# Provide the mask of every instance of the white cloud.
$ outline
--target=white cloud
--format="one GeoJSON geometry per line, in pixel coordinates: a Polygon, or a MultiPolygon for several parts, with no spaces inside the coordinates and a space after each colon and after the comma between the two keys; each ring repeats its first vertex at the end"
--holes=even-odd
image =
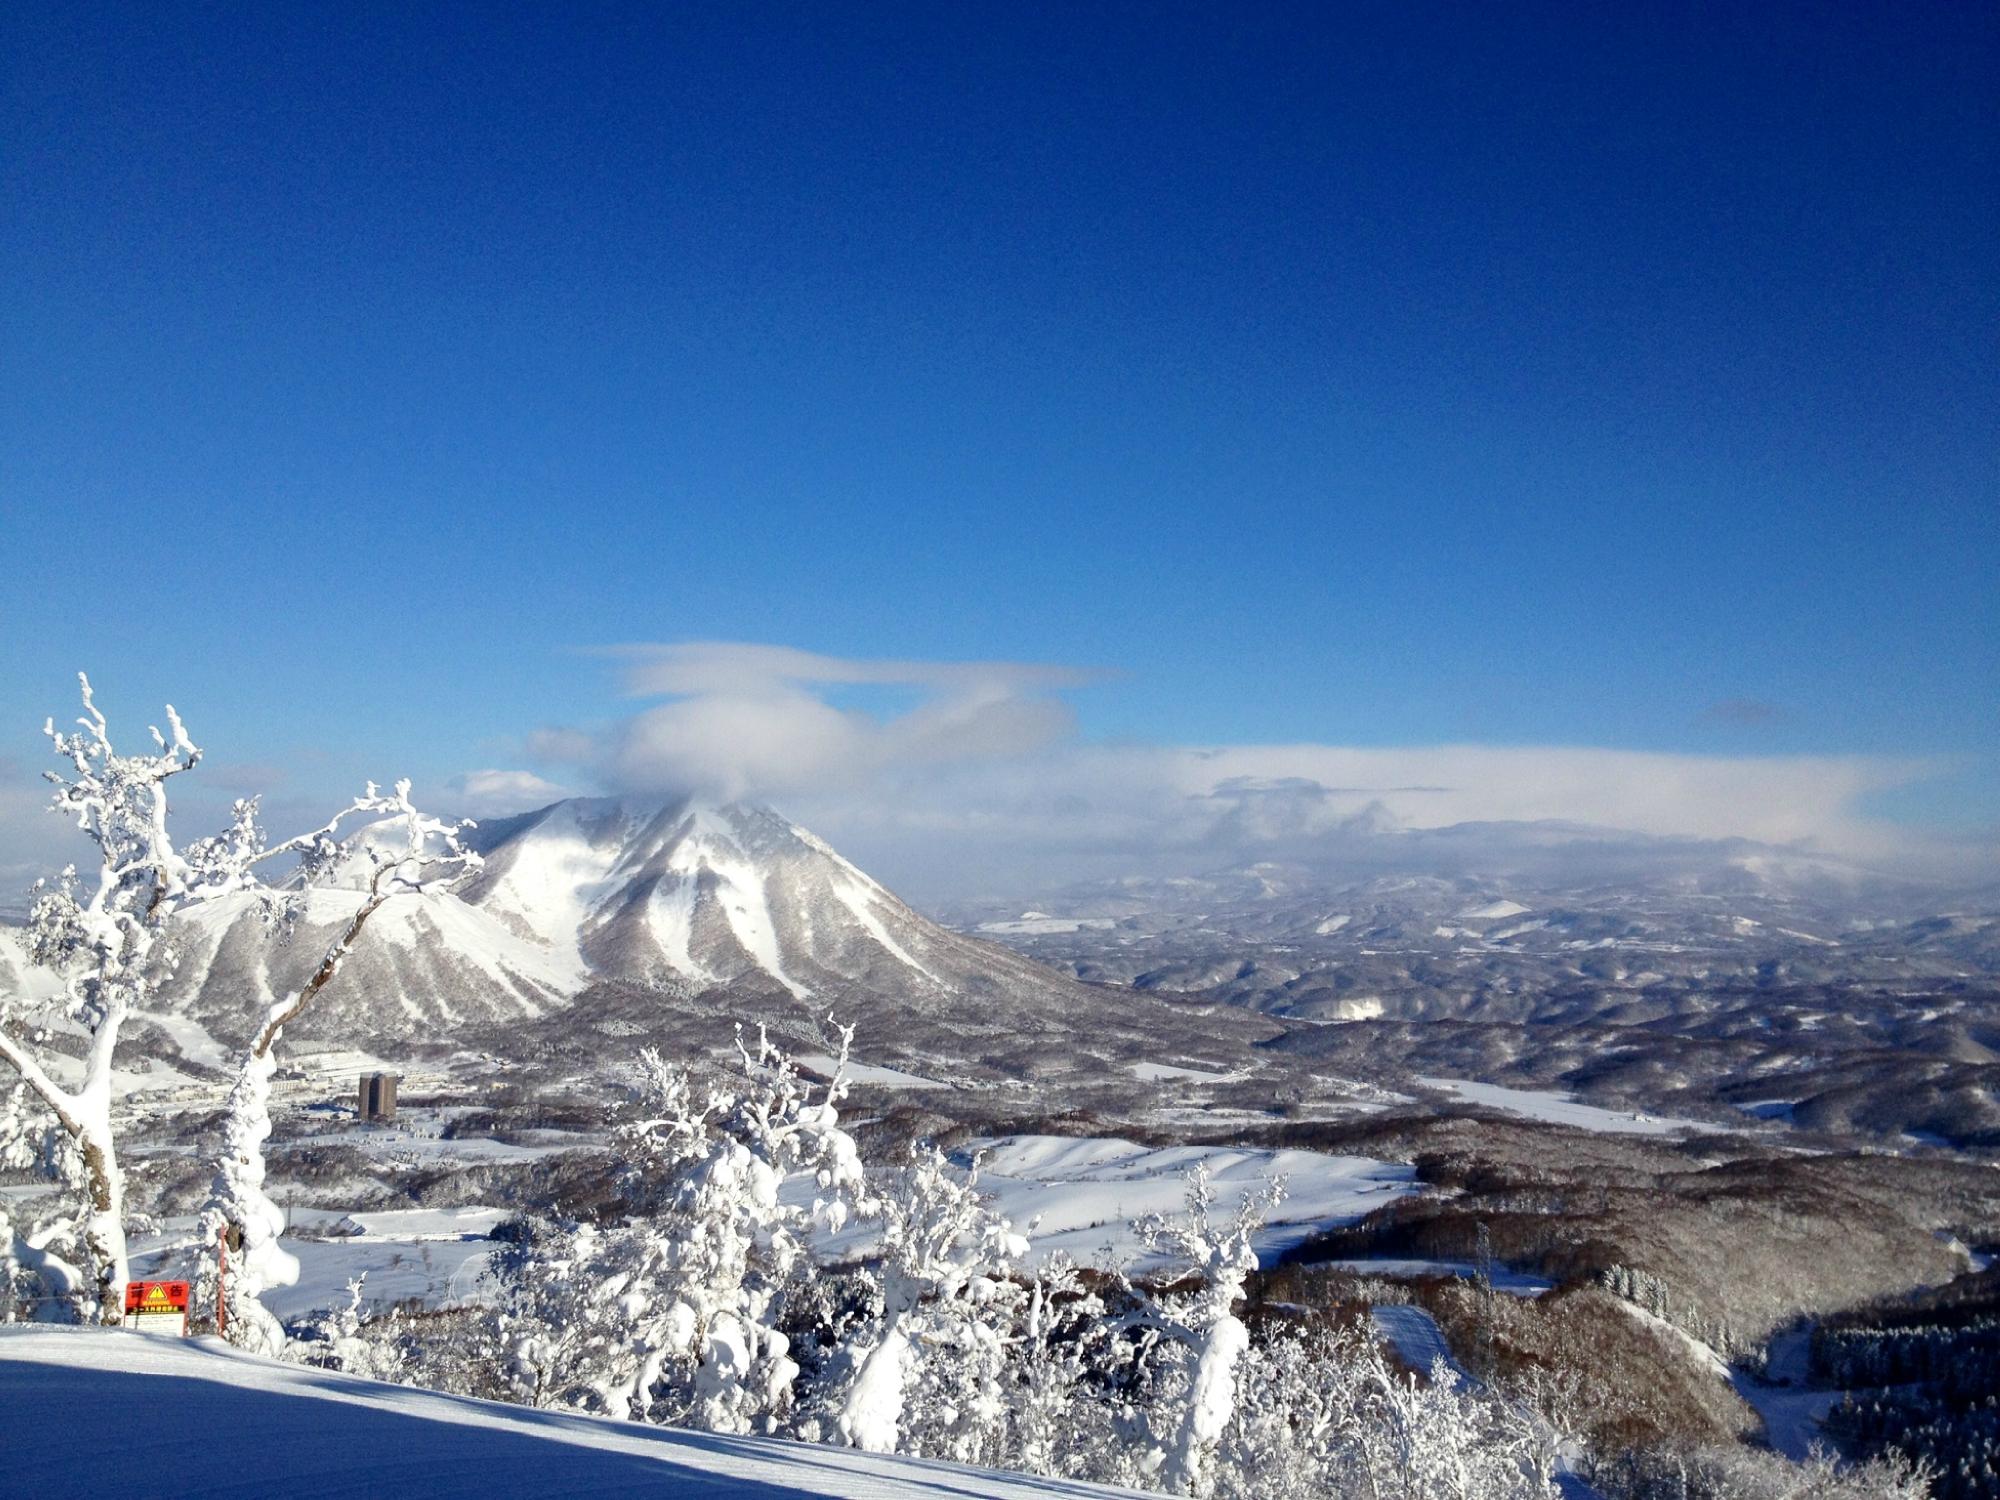
{"type": "Polygon", "coordinates": [[[1039,880],[1128,869],[1198,868],[1246,858],[1331,856],[1387,831],[1444,830],[1488,823],[1559,823],[1670,838],[1753,840],[1893,863],[1912,855],[1910,833],[1861,813],[1868,795],[1937,773],[1930,761],[1864,756],[1713,756],[1577,747],[1257,745],[1144,747],[1078,741],[1068,705],[1053,695],[1101,676],[1080,669],[1011,663],[936,663],[832,658],[780,647],[716,643],[614,648],[631,695],[671,697],[601,732],[547,731],[530,743],[542,757],[575,765],[609,790],[646,795],[694,791],[771,800],[888,877],[929,892],[958,891],[1031,873],[1039,880]],[[874,714],[828,700],[854,685],[914,689],[915,706],[874,714]]]}
{"type": "Polygon", "coordinates": [[[1379,835],[1460,829],[1449,849],[1433,839],[1422,846],[1433,854],[1495,852],[1501,839],[1473,837],[1480,824],[1548,824],[1677,839],[1746,838],[1880,862],[1903,863],[1917,851],[1908,833],[1864,818],[1855,809],[1864,794],[1922,777],[1925,763],[1852,757],[1723,758],[1589,749],[1459,746],[1388,749],[1306,745],[1211,748],[1098,746],[1072,743],[1032,756],[903,775],[854,792],[801,798],[783,805],[863,863],[880,861],[886,878],[907,880],[913,889],[957,894],[1031,876],[1039,883],[1126,872],[1190,872],[1257,859],[1323,859],[1358,864],[1414,854],[1413,840],[1393,852],[1379,835]],[[984,869],[1002,878],[981,883],[984,869]]]}
{"type": "Polygon", "coordinates": [[[913,768],[1027,755],[1071,733],[1074,717],[1050,692],[1091,680],[1094,674],[1071,668],[999,662],[939,663],[833,658],[780,647],[730,643],[612,647],[626,663],[626,690],[633,696],[670,696],[672,701],[647,709],[599,736],[572,730],[543,731],[530,746],[547,759],[577,762],[619,790],[651,795],[698,791],[729,797],[775,797],[864,787],[885,775],[913,768]],[[827,702],[824,689],[857,686],[914,689],[921,695],[915,707],[879,715],[827,702]]]}
{"type": "Polygon", "coordinates": [[[452,781],[451,788],[454,810],[475,816],[495,816],[534,809],[573,795],[572,791],[533,772],[521,770],[484,769],[468,772],[452,781]]]}

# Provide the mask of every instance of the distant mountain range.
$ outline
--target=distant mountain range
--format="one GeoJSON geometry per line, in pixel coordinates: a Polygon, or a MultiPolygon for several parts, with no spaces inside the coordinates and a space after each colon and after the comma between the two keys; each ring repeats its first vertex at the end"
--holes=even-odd
{"type": "Polygon", "coordinates": [[[967,907],[952,914],[957,922],[1085,979],[1200,997],[1305,1020],[1404,1019],[1566,1020],[1642,993],[1669,1014],[1724,989],[1862,985],[1904,994],[1946,988],[2000,976],[2000,897],[1887,878],[1835,859],[1741,841],[1645,840],[1560,824],[1471,825],[1425,833],[1399,873],[1360,873],[1344,863],[1269,862],[1232,867],[1194,878],[1129,878],[1073,887],[1043,896],[1032,908],[967,907]]]}

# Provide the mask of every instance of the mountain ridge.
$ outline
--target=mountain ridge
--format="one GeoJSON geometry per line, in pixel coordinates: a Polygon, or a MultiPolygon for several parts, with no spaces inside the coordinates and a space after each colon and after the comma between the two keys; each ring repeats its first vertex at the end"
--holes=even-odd
{"type": "MultiPolygon", "coordinates": [[[[925,919],[825,842],[766,806],[685,797],[658,804],[618,798],[571,798],[472,831],[485,865],[447,893],[393,900],[375,914],[335,982],[290,1031],[296,1039],[398,1047],[468,1045],[499,1054],[587,1056],[594,1045],[714,1043],[736,1019],[806,1040],[825,1036],[828,1018],[856,1025],[874,1057],[899,1056],[1037,1076],[1085,1068],[1108,1057],[1147,1054],[1174,1030],[1170,1000],[1092,987],[1013,950],[925,919]]],[[[249,902],[215,904],[184,923],[174,1004],[219,1037],[232,1035],[261,1003],[300,983],[361,897],[357,890],[312,890],[292,934],[271,930],[249,902]]],[[[1231,1052],[1270,1033],[1247,1018],[1226,1017],[1208,1026],[1231,1052]]]]}

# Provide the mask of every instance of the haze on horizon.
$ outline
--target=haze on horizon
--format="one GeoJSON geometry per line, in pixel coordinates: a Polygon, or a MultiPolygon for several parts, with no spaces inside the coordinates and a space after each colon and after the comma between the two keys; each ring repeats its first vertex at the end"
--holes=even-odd
{"type": "Polygon", "coordinates": [[[951,11],[895,6],[752,18],[607,7],[579,16],[322,16],[310,42],[275,12],[3,17],[8,358],[0,364],[0,884],[13,891],[73,853],[40,783],[42,720],[70,712],[79,668],[129,737],[174,701],[211,754],[195,799],[264,792],[274,822],[400,774],[467,812],[505,814],[569,793],[700,791],[771,799],[892,881],[941,892],[968,869],[1159,868],[1308,851],[1370,827],[1555,819],[1660,836],[1755,839],[1957,881],[2000,874],[2000,503],[1994,466],[2000,24],[1990,12],[1858,6],[1831,13],[1381,7],[951,11]]]}

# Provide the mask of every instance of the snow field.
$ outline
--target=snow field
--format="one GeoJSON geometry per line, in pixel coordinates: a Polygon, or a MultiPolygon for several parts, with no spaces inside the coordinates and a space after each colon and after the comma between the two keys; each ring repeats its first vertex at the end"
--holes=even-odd
{"type": "Polygon", "coordinates": [[[1563,1093],[1514,1089],[1459,1079],[1421,1077],[1416,1082],[1454,1094],[1465,1101],[1544,1122],[1568,1125],[1595,1132],[1667,1136],[1681,1131],[1713,1128],[1694,1120],[1608,1110],[1580,1102],[1563,1093]]]}
{"type": "Polygon", "coordinates": [[[371,1500],[387,1494],[433,1500],[491,1500],[500,1496],[574,1497],[665,1496],[723,1500],[775,1500],[815,1495],[850,1500],[1046,1500],[1133,1492],[769,1439],[725,1437],[452,1397],[248,1356],[211,1339],[183,1340],[110,1329],[50,1329],[0,1327],[0,1440],[6,1492],[49,1500],[264,1500],[371,1500]],[[104,1440],[84,1439],[76,1423],[81,1412],[105,1418],[104,1440]]]}
{"type": "MultiPolygon", "coordinates": [[[[1018,1136],[976,1143],[954,1159],[968,1166],[974,1151],[982,1152],[978,1188],[1016,1228],[1030,1237],[1032,1265],[1060,1249],[1080,1264],[1146,1269],[1161,1262],[1146,1252],[1130,1222],[1148,1214],[1177,1215],[1185,1205],[1189,1172],[1206,1163],[1216,1195],[1215,1216],[1225,1218],[1273,1177],[1286,1180],[1286,1197],[1252,1242],[1261,1259],[1275,1255],[1330,1225],[1352,1221],[1392,1198],[1415,1190],[1412,1168],[1365,1158],[1332,1156],[1306,1151],[1269,1151],[1216,1147],[1146,1148],[1121,1139],[1018,1136]]],[[[818,1253],[837,1258],[863,1253],[869,1243],[870,1227],[864,1223],[815,1243],[818,1253]]]]}

